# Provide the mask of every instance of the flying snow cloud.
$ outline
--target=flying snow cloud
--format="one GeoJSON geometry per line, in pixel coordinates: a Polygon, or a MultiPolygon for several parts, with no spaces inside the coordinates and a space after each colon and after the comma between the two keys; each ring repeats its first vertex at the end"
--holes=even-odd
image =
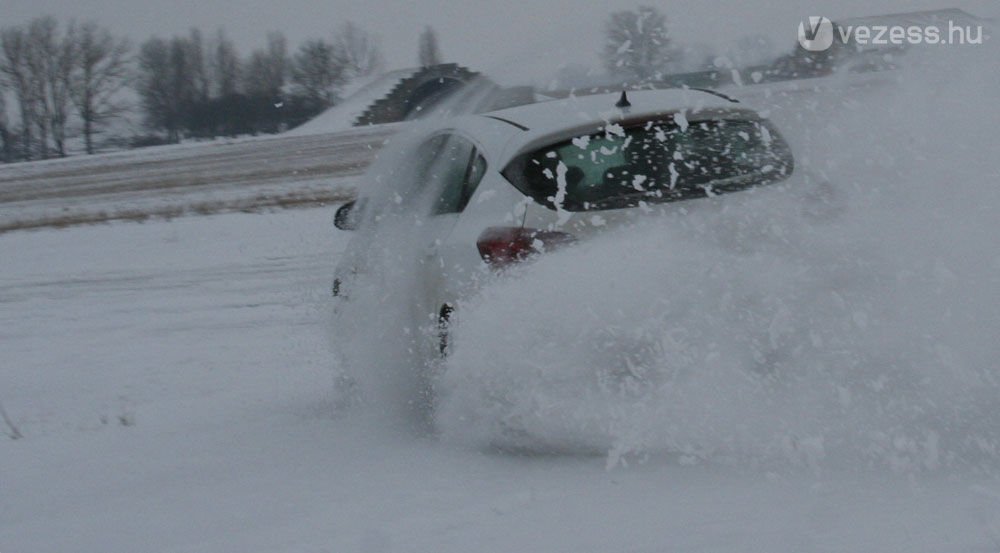
{"type": "Polygon", "coordinates": [[[758,98],[789,137],[809,182],[674,204],[668,215],[546,257],[502,279],[462,306],[454,334],[454,351],[437,386],[442,399],[436,416],[445,439],[479,446],[603,452],[613,465],[631,454],[666,452],[687,461],[870,466],[924,471],[960,465],[1000,467],[1000,345],[1000,256],[996,249],[1000,203],[1000,173],[990,155],[1000,149],[995,130],[1000,83],[990,67],[992,51],[987,48],[937,60],[890,77],[883,85],[852,89],[834,82],[813,94],[787,93],[758,98]]]}

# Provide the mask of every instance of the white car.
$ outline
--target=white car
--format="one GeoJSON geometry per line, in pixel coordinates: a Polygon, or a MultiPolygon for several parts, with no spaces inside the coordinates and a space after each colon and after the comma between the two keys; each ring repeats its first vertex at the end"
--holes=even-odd
{"type": "MultiPolygon", "coordinates": [[[[438,319],[437,336],[432,333],[424,347],[447,354],[447,324],[456,303],[474,290],[483,275],[526,260],[531,256],[582,240],[677,202],[736,192],[789,179],[794,173],[791,151],[775,127],[758,113],[717,92],[693,89],[668,89],[574,97],[447,119],[409,146],[407,169],[395,174],[390,202],[384,199],[380,208],[363,191],[359,200],[341,207],[334,221],[341,230],[383,224],[402,213],[415,218],[423,244],[419,246],[411,311],[417,326],[438,319]]],[[[350,298],[352,284],[367,274],[364,257],[371,247],[371,232],[357,235],[335,274],[334,296],[350,298]]]]}

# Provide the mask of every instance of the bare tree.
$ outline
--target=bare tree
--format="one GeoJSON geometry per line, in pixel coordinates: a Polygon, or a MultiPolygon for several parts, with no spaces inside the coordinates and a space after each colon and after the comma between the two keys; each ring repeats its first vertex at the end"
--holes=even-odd
{"type": "Polygon", "coordinates": [[[59,155],[66,155],[67,127],[72,106],[67,86],[68,75],[76,64],[74,42],[74,26],[70,26],[65,34],[60,34],[58,21],[54,18],[47,16],[31,20],[26,27],[5,28],[2,33],[2,43],[3,59],[0,63],[0,72],[10,84],[18,101],[20,111],[23,158],[30,160],[37,149],[43,159],[49,156],[49,137],[51,136],[59,155]],[[38,139],[33,141],[36,132],[38,139]]]}
{"type": "Polygon", "coordinates": [[[72,103],[70,88],[70,76],[78,65],[76,45],[76,25],[72,22],[66,32],[60,37],[57,32],[52,38],[52,55],[48,60],[46,77],[47,87],[51,109],[49,124],[53,140],[57,153],[61,156],[66,156],[67,127],[69,120],[72,103]]]}
{"type": "Polygon", "coordinates": [[[12,137],[7,118],[6,107],[6,99],[7,89],[5,81],[0,78],[0,161],[7,163],[13,161],[13,150],[12,137]]]}
{"type": "Polygon", "coordinates": [[[302,44],[292,60],[292,81],[295,86],[295,92],[306,99],[316,110],[331,106],[336,98],[336,92],[346,81],[345,69],[336,55],[334,46],[328,42],[321,40],[309,40],[302,44]]]}
{"type": "Polygon", "coordinates": [[[432,27],[426,26],[424,30],[421,34],[418,41],[418,60],[420,65],[424,67],[435,65],[442,63],[441,55],[436,34],[432,27]]]}
{"type": "Polygon", "coordinates": [[[296,93],[317,104],[328,105],[332,104],[335,96],[335,89],[345,81],[344,68],[338,64],[333,45],[323,40],[310,40],[302,44],[292,60],[292,81],[296,88],[296,93]]]}
{"type": "Polygon", "coordinates": [[[33,143],[32,126],[35,119],[35,97],[28,67],[28,54],[30,49],[27,32],[23,28],[17,27],[0,30],[0,48],[3,54],[0,58],[0,72],[12,89],[18,104],[21,127],[22,155],[26,160],[32,159],[32,149],[33,143]]]}
{"type": "Polygon", "coordinates": [[[241,71],[240,60],[235,45],[225,34],[222,28],[218,28],[209,51],[207,67],[209,73],[211,85],[211,93],[217,97],[224,98],[238,93],[241,71]]]}
{"type": "Polygon", "coordinates": [[[273,90],[279,95],[284,86],[289,72],[289,65],[287,49],[287,41],[283,33],[275,31],[268,33],[267,39],[267,56],[269,67],[269,81],[273,90]]]}
{"type": "Polygon", "coordinates": [[[24,158],[30,159],[36,146],[43,159],[48,157],[50,135],[59,155],[66,156],[66,138],[71,106],[67,84],[67,77],[75,65],[74,30],[72,24],[65,34],[60,35],[58,22],[55,18],[47,16],[34,19],[24,28],[12,28],[3,31],[3,42],[4,60],[0,67],[0,71],[12,85],[20,106],[24,158]],[[38,137],[37,141],[32,141],[35,131],[38,137]]]}
{"type": "Polygon", "coordinates": [[[197,123],[194,116],[207,99],[204,88],[205,83],[201,76],[203,72],[203,59],[199,59],[200,47],[197,43],[201,36],[193,32],[190,38],[174,37],[168,41],[153,37],[141,46],[139,54],[137,88],[146,116],[147,126],[166,131],[169,142],[178,142],[184,129],[189,129],[197,123]]]}
{"type": "Polygon", "coordinates": [[[89,155],[94,153],[93,137],[103,125],[121,113],[126,107],[117,96],[124,86],[128,70],[130,45],[126,39],[115,38],[109,31],[92,22],[88,22],[77,28],[74,34],[74,43],[76,63],[67,80],[67,85],[71,99],[82,121],[86,150],[89,155]]]}
{"type": "Polygon", "coordinates": [[[248,94],[258,96],[268,96],[274,99],[280,98],[288,72],[287,42],[283,34],[279,32],[272,32],[268,34],[268,44],[266,49],[254,51],[250,57],[245,74],[245,88],[248,94]]]}
{"type": "Polygon", "coordinates": [[[383,64],[383,57],[376,37],[365,31],[352,22],[346,22],[335,36],[335,45],[338,57],[353,77],[364,76],[372,74],[379,70],[383,64]]]}
{"type": "Polygon", "coordinates": [[[255,96],[273,96],[272,92],[274,88],[271,83],[269,66],[267,53],[262,50],[253,50],[245,62],[245,70],[243,76],[243,88],[248,95],[255,96]]]}
{"type": "Polygon", "coordinates": [[[670,41],[665,16],[654,7],[642,6],[633,11],[629,10],[612,13],[606,25],[606,39],[603,55],[605,66],[609,73],[635,79],[641,82],[662,73],[669,61],[670,41]]]}
{"type": "Polygon", "coordinates": [[[201,71],[199,67],[198,48],[190,38],[175,37],[169,42],[168,89],[172,98],[172,110],[173,123],[175,130],[172,138],[174,142],[179,141],[182,129],[190,127],[191,122],[188,116],[194,107],[204,99],[201,88],[202,83],[199,77],[201,71]]]}
{"type": "Polygon", "coordinates": [[[205,59],[204,46],[201,31],[196,28],[192,28],[185,44],[186,49],[185,58],[185,71],[190,82],[192,100],[200,102],[208,99],[210,95],[210,82],[205,59]]]}
{"type": "Polygon", "coordinates": [[[146,123],[149,127],[166,131],[168,140],[172,142],[179,142],[181,127],[181,107],[183,99],[179,93],[183,93],[182,77],[178,73],[178,57],[183,57],[183,48],[178,48],[176,41],[168,41],[155,37],[142,44],[139,52],[136,85],[146,119],[146,123]]]}
{"type": "Polygon", "coordinates": [[[36,108],[33,122],[38,133],[38,145],[42,159],[49,158],[49,146],[50,126],[55,118],[54,110],[58,109],[53,100],[50,80],[52,64],[57,55],[57,37],[58,23],[52,16],[33,19],[28,26],[27,35],[28,43],[27,64],[30,93],[33,97],[36,108]]]}

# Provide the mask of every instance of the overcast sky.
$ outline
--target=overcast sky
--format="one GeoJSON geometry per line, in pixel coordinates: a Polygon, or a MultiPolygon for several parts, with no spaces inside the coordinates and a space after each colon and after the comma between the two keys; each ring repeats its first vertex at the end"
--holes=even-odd
{"type": "Polygon", "coordinates": [[[389,69],[415,65],[417,36],[426,24],[435,27],[446,61],[455,61],[477,69],[512,75],[523,74],[532,80],[562,64],[594,62],[602,41],[602,24],[609,12],[645,4],[656,6],[669,17],[672,32],[678,41],[726,45],[745,33],[762,33],[773,37],[776,44],[794,45],[798,21],[808,15],[825,15],[834,18],[957,6],[980,16],[1000,17],[999,0],[766,0],[721,2],[709,0],[664,1],[556,0],[67,0],[0,0],[0,26],[19,23],[47,13],[63,18],[93,19],[139,43],[153,34],[164,36],[186,32],[193,25],[209,31],[222,25],[244,53],[262,44],[267,30],[285,31],[293,47],[306,38],[327,36],[342,22],[350,19],[380,36],[389,69]]]}

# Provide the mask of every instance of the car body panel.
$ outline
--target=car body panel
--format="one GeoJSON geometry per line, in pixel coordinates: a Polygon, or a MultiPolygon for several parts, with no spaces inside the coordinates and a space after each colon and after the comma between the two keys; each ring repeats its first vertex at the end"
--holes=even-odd
{"type": "MultiPolygon", "coordinates": [[[[486,171],[461,213],[428,214],[422,223],[421,236],[426,237],[420,257],[412,309],[417,325],[425,328],[435,322],[445,306],[450,310],[459,300],[472,294],[493,270],[481,257],[476,243],[486,230],[497,227],[562,231],[582,240],[634,221],[639,217],[685,208],[683,201],[590,211],[569,212],[544,205],[520,191],[501,173],[513,160],[524,153],[581,135],[601,132],[614,125],[626,126],[638,122],[672,120],[692,124],[701,121],[724,119],[763,120],[756,112],[726,98],[697,90],[679,89],[628,92],[629,107],[616,107],[620,94],[605,94],[525,105],[489,113],[448,118],[443,127],[428,134],[426,140],[445,134],[457,135],[471,142],[486,160],[486,171]]],[[[356,278],[357,266],[342,267],[337,270],[338,275],[350,273],[356,278]]]]}

